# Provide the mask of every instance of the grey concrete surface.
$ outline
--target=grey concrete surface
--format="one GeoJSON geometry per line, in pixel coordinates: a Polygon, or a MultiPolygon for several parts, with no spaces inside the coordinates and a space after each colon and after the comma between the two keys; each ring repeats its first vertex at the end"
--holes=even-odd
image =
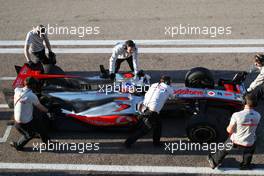
{"type": "MultiPolygon", "coordinates": [[[[85,39],[125,39],[129,38],[134,39],[168,39],[169,37],[164,35],[164,31],[165,26],[176,26],[180,24],[198,26],[232,26],[232,34],[225,36],[219,36],[219,38],[259,38],[263,37],[263,30],[264,24],[262,23],[264,2],[260,0],[254,0],[250,1],[244,0],[232,0],[234,1],[222,0],[211,1],[209,0],[190,0],[186,1],[178,0],[170,0],[166,1],[158,0],[129,0],[125,1],[119,0],[114,0],[110,1],[106,0],[99,1],[95,0],[87,1],[79,0],[75,1],[65,0],[45,1],[35,0],[23,1],[15,0],[9,1],[1,0],[0,15],[0,40],[20,39],[24,39],[26,32],[34,26],[41,23],[62,26],[99,26],[101,31],[99,35],[86,36],[85,39]]],[[[51,36],[52,39],[76,39],[80,37],[65,35],[67,36],[51,36]]],[[[206,38],[209,36],[191,36],[176,36],[176,38],[206,38]]]]}
{"type": "MultiPolygon", "coordinates": [[[[87,1],[81,0],[72,1],[68,0],[43,1],[37,0],[22,1],[18,0],[0,0],[0,40],[24,40],[27,32],[34,26],[39,24],[70,27],[89,26],[100,26],[100,35],[87,35],[81,38],[75,35],[49,35],[51,40],[83,39],[87,40],[94,39],[98,40],[105,39],[117,40],[122,39],[262,39],[264,35],[263,11],[264,1],[260,0],[214,0],[190,0],[186,1],[180,0],[111,0],[91,0],[87,1]],[[178,35],[173,38],[165,34],[165,26],[177,26],[181,24],[193,26],[232,26],[232,35],[220,35],[214,38],[204,35],[178,35]]],[[[174,154],[167,153],[161,148],[153,148],[149,135],[129,151],[122,146],[123,141],[130,133],[95,131],[87,133],[59,133],[53,134],[59,141],[70,142],[94,142],[99,141],[103,144],[101,151],[82,154],[74,152],[45,152],[41,154],[32,150],[32,143],[28,143],[26,152],[17,152],[8,145],[10,141],[18,139],[19,133],[13,128],[7,142],[0,145],[0,162],[51,163],[96,164],[108,164],[137,165],[203,166],[208,167],[206,160],[206,152],[178,152],[174,154]]],[[[190,68],[200,66],[206,67],[214,71],[216,78],[223,77],[230,77],[237,71],[247,70],[252,62],[252,54],[140,54],[140,67],[153,75],[155,81],[163,73],[171,75],[175,81],[183,82],[184,75],[190,68]]],[[[109,54],[57,54],[58,65],[66,71],[84,75],[96,74],[100,64],[108,66],[109,54]]],[[[184,125],[187,121],[182,117],[164,119],[164,134],[163,141],[171,141],[186,140],[184,125]]],[[[0,54],[0,77],[7,76],[15,76],[13,66],[22,64],[26,61],[22,54],[0,54]]],[[[0,175],[81,175],[120,175],[115,173],[56,172],[49,171],[0,170],[0,175]]],[[[264,159],[263,118],[258,133],[259,138],[257,151],[253,160],[260,168],[264,168],[264,159]]],[[[5,129],[6,122],[13,117],[13,112],[5,109],[0,109],[0,136],[2,136],[5,129]]],[[[224,163],[224,167],[237,167],[241,157],[234,152],[224,163]]],[[[123,64],[121,69],[128,70],[127,64],[123,64]]],[[[263,114],[263,102],[258,109],[263,114]]],[[[0,104],[5,103],[1,94],[0,104]]],[[[36,142],[40,139],[36,139],[31,142],[36,142]]]]}

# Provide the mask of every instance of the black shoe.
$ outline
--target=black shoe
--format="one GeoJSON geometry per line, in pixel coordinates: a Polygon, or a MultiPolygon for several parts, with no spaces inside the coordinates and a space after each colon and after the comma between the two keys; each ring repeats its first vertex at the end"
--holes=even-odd
{"type": "Polygon", "coordinates": [[[211,168],[214,169],[217,167],[217,166],[214,161],[211,155],[210,154],[207,156],[207,160],[210,165],[211,168]]]}
{"type": "Polygon", "coordinates": [[[12,126],[16,123],[15,122],[14,120],[10,120],[5,124],[8,126],[12,126]]]}
{"type": "Polygon", "coordinates": [[[16,142],[10,142],[10,146],[14,148],[18,151],[22,151],[23,149],[24,148],[18,147],[18,146],[16,142]]]}
{"type": "Polygon", "coordinates": [[[244,165],[240,164],[240,170],[252,170],[254,167],[254,165],[250,164],[252,165],[244,165]]]}
{"type": "Polygon", "coordinates": [[[159,141],[153,141],[153,145],[156,147],[162,147],[163,143],[159,141]]]}
{"type": "Polygon", "coordinates": [[[132,144],[130,143],[126,140],[124,143],[125,148],[131,148],[132,144]]]}

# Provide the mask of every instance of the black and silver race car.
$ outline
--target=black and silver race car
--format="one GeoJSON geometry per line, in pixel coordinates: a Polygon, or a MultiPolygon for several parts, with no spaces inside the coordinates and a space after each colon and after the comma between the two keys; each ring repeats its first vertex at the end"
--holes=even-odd
{"type": "MultiPolygon", "coordinates": [[[[57,73],[42,73],[38,70],[31,69],[27,64],[17,68],[18,75],[13,84],[13,88],[22,85],[24,79],[29,76],[37,78],[40,81],[38,94],[43,103],[57,110],[52,113],[51,121],[59,127],[63,126],[57,121],[67,121],[70,119],[71,123],[77,122],[87,126],[106,127],[129,127],[137,125],[138,121],[137,115],[141,113],[139,108],[144,96],[144,88],[142,92],[134,91],[137,87],[145,87],[149,86],[150,76],[145,74],[140,75],[136,79],[132,73],[118,74],[114,82],[109,79],[106,75],[105,71],[101,66],[101,76],[93,77],[85,77],[73,75],[69,75],[63,72],[57,73]],[[109,85],[114,84],[122,85],[120,90],[112,89],[107,93],[100,90],[100,84],[109,85]],[[131,92],[126,89],[131,87],[135,88],[131,92]],[[98,84],[95,88],[91,88],[94,83],[98,84]]],[[[174,91],[174,97],[167,102],[162,110],[162,114],[173,113],[177,116],[182,115],[177,113],[179,109],[189,116],[189,122],[186,128],[188,137],[191,141],[200,142],[209,142],[218,140],[226,136],[225,130],[232,113],[243,109],[243,94],[246,92],[244,84],[247,73],[243,72],[237,73],[232,80],[222,79],[221,78],[216,85],[212,74],[207,68],[198,67],[190,70],[185,77],[185,85],[181,86],[176,84],[172,84],[174,91]]]]}

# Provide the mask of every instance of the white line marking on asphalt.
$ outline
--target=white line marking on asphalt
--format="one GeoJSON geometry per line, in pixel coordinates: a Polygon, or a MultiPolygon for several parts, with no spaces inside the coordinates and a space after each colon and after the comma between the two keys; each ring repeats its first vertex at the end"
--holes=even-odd
{"type": "Polygon", "coordinates": [[[0,81],[6,81],[11,80],[15,80],[16,77],[0,77],[0,81]]]}
{"type": "Polygon", "coordinates": [[[12,127],[13,126],[7,126],[6,130],[5,131],[4,135],[1,139],[0,137],[0,143],[5,143],[7,140],[10,134],[12,127]]]}
{"type": "MultiPolygon", "coordinates": [[[[262,47],[208,47],[200,47],[180,48],[167,48],[163,47],[165,48],[139,48],[139,53],[250,53],[263,52],[264,48],[262,47]]],[[[56,53],[63,53],[67,54],[74,53],[80,53],[78,54],[85,53],[92,53],[96,54],[103,53],[110,53],[112,52],[112,48],[55,48],[52,50],[56,53]]],[[[0,48],[0,54],[22,54],[23,52],[23,48],[0,48]]]]}
{"type": "Polygon", "coordinates": [[[50,171],[52,170],[56,171],[60,170],[65,171],[80,171],[103,172],[111,172],[120,173],[124,172],[129,173],[158,173],[173,174],[177,173],[196,174],[211,174],[232,175],[264,175],[264,169],[256,169],[248,171],[242,171],[235,168],[223,168],[214,170],[210,168],[206,167],[191,167],[169,166],[140,166],[118,165],[100,165],[78,164],[59,164],[37,163],[0,163],[0,169],[24,170],[46,170],[50,171]]]}
{"type": "Polygon", "coordinates": [[[0,104],[0,108],[9,108],[8,104],[0,104]]]}
{"type": "MultiPolygon", "coordinates": [[[[191,45],[263,45],[264,43],[264,39],[189,39],[185,40],[135,40],[136,44],[139,45],[191,45]]],[[[77,46],[86,45],[106,45],[104,46],[110,45],[114,45],[119,42],[126,41],[124,40],[51,40],[51,44],[54,45],[61,45],[68,46],[79,45],[77,46]]],[[[23,46],[25,42],[24,40],[0,40],[0,46],[23,46]]]]}

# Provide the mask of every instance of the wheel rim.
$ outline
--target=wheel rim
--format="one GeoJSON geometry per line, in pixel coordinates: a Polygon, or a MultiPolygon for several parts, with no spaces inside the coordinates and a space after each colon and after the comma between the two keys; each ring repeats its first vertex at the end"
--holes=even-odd
{"type": "Polygon", "coordinates": [[[209,142],[215,140],[217,135],[215,129],[213,127],[207,126],[199,126],[201,127],[196,127],[198,128],[193,129],[191,134],[192,138],[194,141],[203,142],[209,142]]]}

